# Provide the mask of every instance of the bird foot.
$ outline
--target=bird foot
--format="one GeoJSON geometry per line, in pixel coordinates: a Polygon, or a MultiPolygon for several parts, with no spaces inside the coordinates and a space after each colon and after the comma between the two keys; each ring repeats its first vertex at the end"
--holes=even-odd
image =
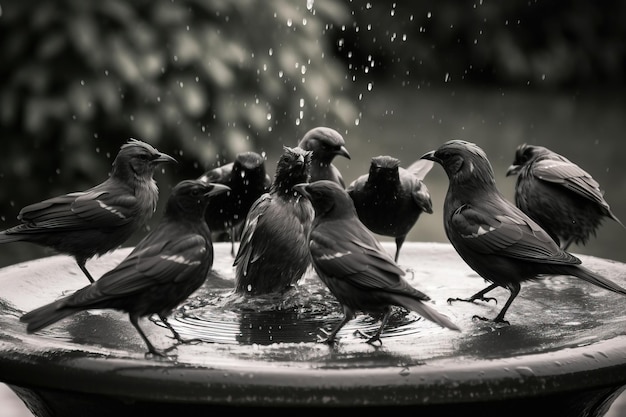
{"type": "Polygon", "coordinates": [[[378,342],[378,346],[382,346],[382,342],[380,339],[380,335],[378,334],[374,334],[373,336],[369,336],[369,335],[362,331],[358,329],[354,331],[354,335],[363,338],[367,339],[366,343],[373,345],[377,342],[378,342]]]}
{"type": "Polygon", "coordinates": [[[199,344],[205,341],[199,338],[188,339],[184,339],[181,337],[170,337],[173,339],[177,340],[178,344],[199,344]]]}
{"type": "Polygon", "coordinates": [[[489,321],[498,324],[503,324],[510,325],[510,322],[501,318],[497,317],[492,320],[493,319],[489,319],[482,316],[474,315],[473,317],[472,315],[472,320],[489,321]]]}
{"type": "Polygon", "coordinates": [[[334,336],[323,329],[319,330],[325,335],[323,336],[317,335],[317,343],[323,343],[332,346],[336,343],[336,340],[334,336]]]}
{"type": "Polygon", "coordinates": [[[471,297],[466,299],[462,298],[448,298],[446,303],[450,304],[455,301],[471,302],[472,303],[477,300],[481,301],[486,302],[494,301],[497,305],[497,299],[493,297],[471,297]]]}
{"type": "Polygon", "coordinates": [[[144,357],[149,360],[151,359],[162,360],[166,360],[171,361],[175,360],[176,356],[177,355],[169,355],[165,352],[167,352],[171,350],[176,346],[165,349],[167,350],[161,351],[155,349],[145,353],[144,357]]]}

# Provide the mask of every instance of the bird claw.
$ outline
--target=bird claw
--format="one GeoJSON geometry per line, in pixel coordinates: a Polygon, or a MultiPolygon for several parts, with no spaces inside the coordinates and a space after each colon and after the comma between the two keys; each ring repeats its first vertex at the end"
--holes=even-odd
{"type": "Polygon", "coordinates": [[[496,317],[496,318],[492,320],[484,317],[482,316],[474,315],[473,317],[472,315],[472,320],[489,321],[490,321],[497,324],[503,324],[510,325],[510,322],[501,318],[496,317]]]}
{"type": "Polygon", "coordinates": [[[199,338],[187,339],[172,337],[170,338],[177,340],[179,344],[199,344],[205,341],[199,338]]]}
{"type": "Polygon", "coordinates": [[[494,301],[497,305],[497,299],[493,297],[479,297],[475,298],[466,298],[468,299],[460,298],[448,298],[446,303],[450,304],[455,301],[459,301],[468,302],[472,303],[477,300],[482,301],[487,303],[491,301],[494,301]]]}
{"type": "Polygon", "coordinates": [[[175,358],[171,355],[167,355],[167,353],[165,353],[169,351],[173,348],[171,347],[169,348],[168,348],[163,351],[156,350],[156,349],[149,351],[144,354],[145,359],[170,360],[172,360],[175,358]]]}
{"type": "Polygon", "coordinates": [[[330,333],[323,329],[319,330],[325,335],[323,336],[317,335],[317,343],[322,343],[326,344],[331,345],[331,346],[335,344],[335,338],[330,336],[330,333]]]}
{"type": "Polygon", "coordinates": [[[367,338],[366,343],[373,345],[377,342],[378,342],[378,346],[382,346],[382,342],[380,339],[380,335],[376,334],[372,336],[367,335],[366,333],[358,329],[356,330],[352,333],[356,336],[362,337],[363,338],[367,338]]]}

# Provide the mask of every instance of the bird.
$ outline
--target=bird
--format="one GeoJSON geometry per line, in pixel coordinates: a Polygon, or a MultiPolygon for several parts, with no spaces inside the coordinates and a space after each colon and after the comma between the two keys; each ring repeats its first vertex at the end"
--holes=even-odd
{"type": "Polygon", "coordinates": [[[139,325],[140,318],[156,314],[179,342],[186,342],[171,325],[167,319],[172,310],[181,303],[205,282],[214,260],[213,246],[209,229],[204,219],[204,210],[211,197],[228,191],[228,187],[221,184],[206,183],[198,180],[182,180],[172,190],[159,224],[149,232],[117,266],[105,273],[96,281],[58,300],[35,309],[21,316],[19,321],[27,323],[27,333],[33,333],[75,313],[91,309],[113,309],[128,313],[129,319],[147,346],[146,356],[167,357],[166,353],[155,348],[139,325]]]}
{"type": "Polygon", "coordinates": [[[313,152],[312,159],[310,177],[310,182],[325,179],[335,181],[345,188],[346,184],[340,171],[332,162],[336,156],[342,156],[348,159],[352,159],[345,145],[345,141],[341,134],[334,129],[324,126],[320,126],[307,131],[298,144],[300,148],[313,152]]]}
{"type": "Polygon", "coordinates": [[[400,167],[400,160],[388,155],[372,157],[368,173],[360,176],[351,182],[347,188],[348,193],[354,202],[359,219],[374,233],[395,238],[396,250],[394,259],[397,263],[401,248],[408,234],[418,220],[421,214],[425,212],[429,214],[433,213],[432,203],[429,191],[423,180],[434,164],[432,161],[419,159],[406,168],[400,167]]]}
{"type": "Polygon", "coordinates": [[[273,179],[267,174],[265,166],[265,159],[261,154],[251,151],[237,153],[234,161],[207,171],[199,178],[203,181],[228,185],[232,191],[215,196],[211,199],[205,212],[205,218],[213,235],[214,242],[220,233],[228,233],[231,243],[231,255],[235,257],[235,243],[240,237],[241,227],[252,204],[263,194],[269,191],[273,179]]]}
{"type": "Polygon", "coordinates": [[[566,250],[573,244],[585,245],[591,237],[596,235],[597,230],[604,220],[609,218],[625,227],[611,210],[603,195],[599,183],[586,171],[563,156],[543,146],[522,144],[516,150],[513,163],[507,169],[506,176],[517,175],[515,187],[514,201],[517,206],[541,226],[566,250]]]}
{"type": "Polygon", "coordinates": [[[78,266],[91,283],[95,280],[86,268],[86,261],[96,256],[100,256],[117,248],[125,242],[151,218],[157,207],[158,199],[158,188],[153,176],[157,167],[163,163],[178,162],[172,157],[159,151],[148,143],[130,138],[120,149],[112,164],[112,169],[109,176],[104,182],[84,191],[73,192],[44,200],[22,208],[18,215],[20,224],[0,232],[0,243],[23,241],[54,249],[60,253],[73,256],[78,266]]]}
{"type": "MultiPolygon", "coordinates": [[[[444,201],[443,220],[446,236],[456,251],[469,267],[491,284],[468,298],[451,298],[447,301],[487,301],[496,299],[484,295],[499,286],[511,292],[508,299],[495,318],[491,320],[495,323],[511,324],[504,317],[520,291],[522,283],[555,275],[572,276],[615,293],[626,295],[626,289],[584,266],[579,258],[563,250],[555,240],[537,223],[501,194],[494,179],[494,172],[484,150],[474,143],[461,140],[451,140],[443,144],[436,150],[428,152],[421,157],[441,164],[450,182],[444,201]]],[[[488,320],[484,317],[473,316],[477,319],[488,320]]]]}
{"type": "Polygon", "coordinates": [[[283,153],[277,162],[275,173],[270,191],[257,199],[250,209],[244,224],[240,244],[233,263],[235,270],[235,294],[256,296],[274,293],[284,293],[300,280],[310,266],[310,257],[307,241],[314,215],[312,204],[292,189],[295,184],[309,181],[312,152],[298,147],[283,146],[283,153]]]}
{"type": "Polygon", "coordinates": [[[392,306],[398,306],[416,312],[425,318],[443,327],[459,331],[459,327],[446,316],[427,304],[430,299],[427,295],[410,285],[403,277],[405,273],[397,264],[371,232],[359,219],[353,202],[347,191],[338,184],[328,180],[320,180],[315,182],[298,184],[293,188],[311,201],[315,212],[313,224],[309,239],[309,248],[315,272],[342,306],[344,316],[340,323],[321,341],[330,344],[334,344],[339,330],[354,317],[358,310],[371,314],[382,315],[382,322],[377,330],[366,342],[371,344],[380,341],[380,336],[392,312],[392,306]]]}

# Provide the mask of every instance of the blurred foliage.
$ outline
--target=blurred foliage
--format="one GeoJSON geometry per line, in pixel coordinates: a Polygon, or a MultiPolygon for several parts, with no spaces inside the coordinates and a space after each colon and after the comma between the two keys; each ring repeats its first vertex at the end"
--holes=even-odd
{"type": "MultiPolygon", "coordinates": [[[[27,202],[20,193],[28,194],[30,201],[88,186],[104,180],[119,146],[130,137],[141,139],[176,157],[180,163],[176,168],[179,179],[197,175],[208,166],[229,160],[238,152],[255,148],[264,140],[266,144],[280,125],[320,123],[325,119],[343,125],[356,116],[356,110],[343,95],[345,72],[325,41],[324,32],[333,25],[346,23],[350,17],[344,4],[334,1],[316,1],[314,7],[304,2],[281,0],[260,3],[253,0],[222,1],[180,0],[120,0],[94,1],[70,0],[26,1],[3,1],[0,28],[0,132],[4,146],[1,156],[1,186],[6,189],[17,180],[28,179],[28,187],[12,190],[10,196],[2,196],[2,205],[10,198],[22,205],[27,202]]],[[[11,213],[4,206],[0,215],[10,215],[11,223],[20,206],[11,213]]],[[[288,138],[289,143],[296,143],[299,137],[288,138]]]]}
{"type": "Polygon", "coordinates": [[[599,1],[577,0],[552,1],[546,0],[520,0],[500,1],[492,0],[460,1],[452,0],[382,2],[356,0],[348,2],[353,18],[351,24],[333,32],[341,54],[355,78],[366,73],[369,80],[430,85],[448,83],[460,83],[538,88],[575,88],[583,86],[625,87],[626,73],[626,2],[618,0],[599,1]]]}

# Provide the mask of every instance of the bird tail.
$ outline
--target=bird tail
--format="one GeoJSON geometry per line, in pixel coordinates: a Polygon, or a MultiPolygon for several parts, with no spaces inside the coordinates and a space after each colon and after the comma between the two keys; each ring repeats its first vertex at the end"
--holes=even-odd
{"type": "Polygon", "coordinates": [[[79,311],[78,309],[64,307],[63,300],[59,300],[35,309],[21,316],[19,321],[27,323],[27,332],[31,333],[35,332],[52,324],[79,311]]]}
{"type": "Polygon", "coordinates": [[[445,315],[437,311],[422,301],[410,297],[399,295],[394,295],[394,300],[399,305],[409,310],[416,312],[423,317],[443,327],[460,332],[460,328],[455,324],[445,315]]]}
{"type": "Polygon", "coordinates": [[[580,265],[570,266],[572,267],[568,271],[570,275],[575,276],[585,281],[597,286],[605,289],[619,294],[626,295],[626,289],[622,287],[616,283],[580,265]]]}
{"type": "Polygon", "coordinates": [[[21,235],[19,234],[7,234],[6,231],[2,231],[1,233],[0,231],[0,244],[5,243],[15,242],[21,240],[21,235]]]}

